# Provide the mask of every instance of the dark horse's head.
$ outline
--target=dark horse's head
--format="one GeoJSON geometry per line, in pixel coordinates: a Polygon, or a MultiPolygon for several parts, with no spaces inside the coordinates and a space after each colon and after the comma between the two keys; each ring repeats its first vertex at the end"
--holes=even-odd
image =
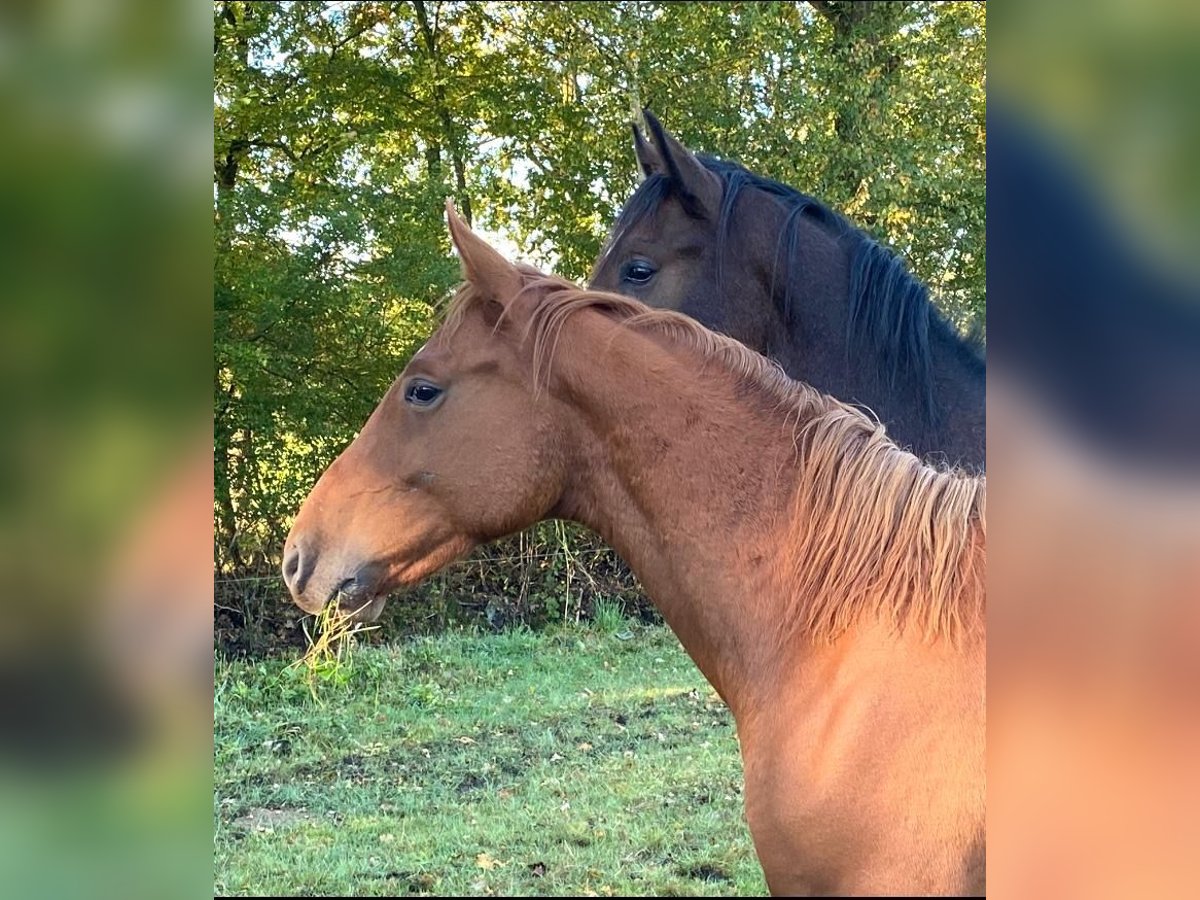
{"type": "Polygon", "coordinates": [[[842,400],[866,406],[887,425],[891,437],[919,453],[966,464],[983,465],[984,367],[977,349],[962,339],[930,303],[926,287],[909,273],[900,259],[818,200],[732,163],[688,151],[646,110],[651,142],[634,125],[634,146],[644,179],[620,214],[592,273],[591,288],[629,294],[652,306],[678,310],[778,361],[788,374],[842,400]]]}

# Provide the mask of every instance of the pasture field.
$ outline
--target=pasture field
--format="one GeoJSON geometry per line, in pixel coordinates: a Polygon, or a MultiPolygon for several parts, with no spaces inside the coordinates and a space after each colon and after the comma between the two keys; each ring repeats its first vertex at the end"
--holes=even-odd
{"type": "Polygon", "coordinates": [[[314,700],[302,669],[288,667],[293,660],[217,661],[214,742],[215,895],[512,896],[763,895],[766,889],[743,816],[740,759],[731,715],[666,627],[636,624],[604,609],[591,624],[499,633],[460,631],[388,645],[358,646],[336,679],[319,680],[314,700]]]}

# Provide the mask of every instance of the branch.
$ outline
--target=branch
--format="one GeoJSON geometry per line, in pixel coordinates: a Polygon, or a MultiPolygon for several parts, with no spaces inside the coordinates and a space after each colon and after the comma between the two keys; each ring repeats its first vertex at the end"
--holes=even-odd
{"type": "Polygon", "coordinates": [[[329,56],[331,62],[339,50],[344,46],[372,29],[384,20],[373,18],[367,21],[365,25],[353,31],[340,40],[334,42],[331,46],[329,56]]]}
{"type": "Polygon", "coordinates": [[[865,0],[808,0],[810,6],[828,20],[843,39],[853,33],[855,29],[873,15],[895,16],[901,14],[908,3],[878,3],[865,0]]]}
{"type": "Polygon", "coordinates": [[[422,33],[424,37],[427,49],[430,55],[431,61],[434,60],[436,49],[436,33],[431,29],[425,4],[422,0],[414,0],[414,6],[422,33]]]}
{"type": "Polygon", "coordinates": [[[250,146],[262,148],[271,148],[280,150],[290,160],[294,163],[298,163],[299,159],[291,149],[280,140],[272,141],[268,141],[260,139],[254,139],[243,143],[250,146]]]}
{"type": "Polygon", "coordinates": [[[827,0],[808,0],[810,6],[833,24],[836,24],[835,18],[835,14],[830,4],[827,0]]]}
{"type": "MultiPolygon", "coordinates": [[[[238,21],[230,3],[226,1],[222,6],[222,10],[219,17],[223,19],[231,26],[236,36],[238,21]]],[[[214,27],[214,55],[216,55],[220,47],[220,36],[214,27]]]]}

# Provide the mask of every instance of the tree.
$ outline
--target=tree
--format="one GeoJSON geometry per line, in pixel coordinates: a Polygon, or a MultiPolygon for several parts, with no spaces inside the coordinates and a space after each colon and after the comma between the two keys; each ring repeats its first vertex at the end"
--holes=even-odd
{"type": "Polygon", "coordinates": [[[952,318],[964,327],[982,320],[984,305],[984,11],[982,3],[507,3],[434,2],[256,3],[214,3],[214,100],[216,565],[223,573],[273,572],[289,521],[316,477],[354,434],[413,351],[426,339],[459,272],[446,236],[442,206],[447,195],[480,227],[507,235],[525,258],[575,280],[586,278],[612,221],[638,181],[628,126],[646,104],[690,147],[723,156],[821,198],[903,254],[952,318]]]}

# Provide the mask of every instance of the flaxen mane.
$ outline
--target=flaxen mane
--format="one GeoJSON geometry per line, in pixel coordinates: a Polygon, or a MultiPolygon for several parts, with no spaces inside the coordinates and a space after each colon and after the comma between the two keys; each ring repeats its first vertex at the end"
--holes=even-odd
{"type": "MultiPolygon", "coordinates": [[[[985,477],[932,467],[888,439],[883,425],[860,411],[787,376],[778,366],[735,340],[709,330],[682,313],[653,309],[622,295],[582,290],[566,281],[520,265],[525,282],[520,294],[533,293],[536,297],[521,340],[532,339],[534,390],[545,383],[565,321],[580,310],[595,310],[636,329],[658,334],[716,363],[742,384],[758,389],[779,409],[782,426],[791,428],[799,477],[793,515],[794,541],[788,560],[794,575],[795,615],[787,617],[810,637],[833,640],[866,613],[881,616],[900,630],[914,623],[927,638],[954,637],[981,626],[984,603],[985,477]]],[[[481,299],[469,283],[454,297],[443,328],[456,329],[466,311],[481,299]]]]}

